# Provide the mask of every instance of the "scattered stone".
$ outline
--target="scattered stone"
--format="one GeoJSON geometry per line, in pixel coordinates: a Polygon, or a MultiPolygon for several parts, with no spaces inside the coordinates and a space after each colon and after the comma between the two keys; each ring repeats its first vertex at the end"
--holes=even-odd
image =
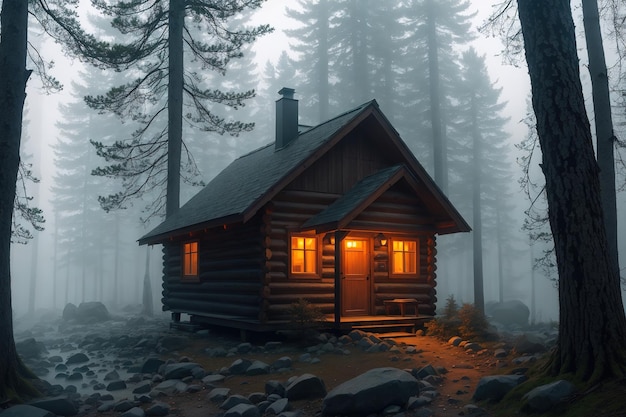
{"type": "Polygon", "coordinates": [[[159,341],[159,345],[164,349],[171,351],[179,350],[184,348],[189,345],[189,339],[186,337],[174,335],[167,335],[162,337],[159,341]]]}
{"type": "Polygon", "coordinates": [[[66,398],[60,397],[50,398],[33,401],[28,404],[35,407],[49,411],[54,414],[60,416],[75,416],[78,412],[78,408],[73,402],[66,398]]]}
{"type": "Polygon", "coordinates": [[[143,417],[146,415],[145,414],[142,408],[138,407],[134,407],[129,410],[123,413],[120,417],[143,417]]]}
{"type": "Polygon", "coordinates": [[[476,401],[489,400],[499,401],[512,389],[527,379],[526,375],[494,375],[490,376],[482,377],[479,381],[472,398],[476,401]]]}
{"type": "Polygon", "coordinates": [[[43,343],[37,341],[33,338],[28,338],[21,341],[15,343],[16,350],[23,359],[36,359],[41,357],[41,355],[47,353],[47,351],[43,343]]]}
{"type": "Polygon", "coordinates": [[[133,408],[135,405],[134,403],[128,400],[124,399],[115,404],[114,403],[113,409],[114,411],[123,412],[127,411],[133,408]]]}
{"type": "Polygon", "coordinates": [[[272,368],[277,369],[284,369],[291,368],[292,364],[292,360],[291,358],[287,356],[283,356],[275,361],[272,365],[272,368]]]}
{"type": "Polygon", "coordinates": [[[66,364],[66,365],[70,365],[75,364],[87,362],[89,361],[89,357],[86,354],[82,353],[77,353],[72,355],[67,359],[66,364]]]}
{"type": "Polygon", "coordinates": [[[113,381],[121,379],[117,371],[113,370],[105,375],[104,378],[105,381],[113,381]]]}
{"type": "Polygon", "coordinates": [[[547,348],[543,339],[538,336],[534,334],[524,334],[517,338],[514,343],[514,349],[518,354],[523,355],[528,354],[533,355],[533,354],[545,352],[547,348]]]}
{"type": "Polygon", "coordinates": [[[230,394],[230,389],[228,388],[216,388],[212,390],[211,390],[207,396],[207,398],[211,401],[215,403],[222,403],[230,394]]]}
{"type": "Polygon", "coordinates": [[[180,380],[171,379],[163,382],[154,387],[153,391],[161,392],[167,395],[173,395],[179,393],[185,392],[187,388],[187,384],[186,384],[180,380]]]}
{"type": "Polygon", "coordinates": [[[566,400],[568,396],[572,395],[576,390],[575,386],[567,380],[559,380],[552,383],[537,387],[524,395],[523,400],[527,401],[525,408],[534,413],[543,413],[549,411],[559,404],[566,400]]]}
{"type": "Polygon", "coordinates": [[[146,409],[145,414],[147,416],[166,416],[168,415],[170,410],[170,406],[166,403],[161,402],[157,402],[152,405],[146,409]]]}
{"type": "Polygon", "coordinates": [[[241,375],[245,374],[247,370],[252,364],[253,363],[249,360],[245,359],[236,359],[231,365],[228,369],[229,369],[229,373],[233,375],[241,375]]]}
{"type": "Polygon", "coordinates": [[[223,417],[260,417],[261,414],[257,407],[251,404],[239,404],[229,409],[224,413],[223,417]]]}
{"type": "Polygon", "coordinates": [[[251,402],[245,397],[242,395],[236,394],[228,397],[219,407],[220,408],[225,410],[229,410],[235,406],[239,404],[251,404],[251,402]]]}
{"type": "Polygon", "coordinates": [[[290,410],[290,406],[289,401],[286,397],[276,401],[269,405],[265,411],[265,413],[270,414],[274,414],[278,415],[285,411],[289,411],[290,410]]]}
{"type": "Polygon", "coordinates": [[[213,385],[211,384],[222,382],[225,378],[225,376],[220,374],[210,374],[202,378],[202,382],[206,385],[213,385]]]}
{"type": "Polygon", "coordinates": [[[121,380],[116,380],[118,381],[113,381],[108,384],[106,388],[107,391],[116,391],[126,389],[127,387],[125,382],[121,380]]]}
{"type": "Polygon", "coordinates": [[[106,307],[103,303],[96,301],[86,302],[80,303],[76,311],[76,315],[75,320],[82,324],[87,324],[98,323],[110,320],[111,318],[109,313],[106,307]]]}
{"type": "Polygon", "coordinates": [[[259,360],[256,360],[246,369],[245,374],[251,376],[266,374],[269,374],[270,370],[270,365],[266,363],[259,360]]]}
{"type": "Polygon", "coordinates": [[[182,379],[189,376],[192,376],[192,370],[200,366],[199,364],[191,362],[182,362],[173,364],[165,365],[163,372],[163,375],[166,380],[175,379],[182,379]]]}
{"type": "Polygon", "coordinates": [[[418,393],[418,382],[412,375],[405,371],[395,368],[388,367],[386,368],[375,368],[339,385],[328,393],[322,404],[322,415],[326,416],[343,415],[367,415],[381,411],[390,405],[396,405],[405,406],[410,398],[418,393]]]}
{"type": "Polygon", "coordinates": [[[274,380],[268,380],[265,384],[265,394],[268,396],[275,394],[279,396],[280,397],[284,397],[285,395],[285,387],[280,381],[274,380]]]}
{"type": "Polygon", "coordinates": [[[327,394],[324,382],[317,376],[310,374],[304,374],[294,379],[294,380],[286,386],[285,394],[288,399],[293,401],[298,400],[307,399],[322,398],[327,394]]]}
{"type": "Polygon", "coordinates": [[[135,394],[142,394],[149,393],[151,390],[151,383],[149,382],[145,382],[133,389],[132,393],[135,394]]]}
{"type": "Polygon", "coordinates": [[[150,374],[158,372],[160,366],[164,364],[164,361],[157,358],[148,358],[143,364],[141,368],[140,372],[144,374],[150,374]]]}

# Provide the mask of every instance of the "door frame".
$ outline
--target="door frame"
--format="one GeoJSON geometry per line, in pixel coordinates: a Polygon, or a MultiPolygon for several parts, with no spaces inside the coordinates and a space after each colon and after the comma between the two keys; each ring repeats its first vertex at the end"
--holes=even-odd
{"type": "Polygon", "coordinates": [[[340,254],[341,258],[340,263],[340,272],[341,278],[340,282],[341,288],[341,306],[340,311],[341,317],[349,317],[363,315],[371,315],[373,310],[373,259],[372,255],[373,251],[373,237],[368,234],[357,233],[355,234],[350,233],[340,241],[340,254]],[[363,241],[364,243],[366,261],[366,282],[363,287],[366,291],[364,312],[361,314],[346,314],[345,298],[346,294],[346,289],[344,284],[346,279],[345,275],[347,263],[346,260],[346,242],[351,240],[356,240],[363,241]]]}

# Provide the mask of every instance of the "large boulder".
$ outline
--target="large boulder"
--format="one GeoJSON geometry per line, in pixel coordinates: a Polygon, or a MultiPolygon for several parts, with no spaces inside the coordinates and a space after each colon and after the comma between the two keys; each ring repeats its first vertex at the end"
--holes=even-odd
{"type": "Polygon", "coordinates": [[[176,379],[182,379],[189,376],[192,376],[193,370],[200,367],[200,365],[196,363],[190,362],[182,362],[180,363],[170,364],[165,366],[163,370],[163,376],[165,380],[176,379]]]}
{"type": "Polygon", "coordinates": [[[306,373],[296,378],[286,386],[285,395],[288,399],[293,401],[298,400],[320,398],[324,397],[327,393],[324,382],[318,377],[314,375],[306,373]]]}
{"type": "Polygon", "coordinates": [[[82,324],[89,324],[103,322],[107,321],[111,319],[111,317],[106,307],[103,303],[96,301],[90,302],[83,302],[77,307],[75,320],[82,324]]]}
{"type": "Polygon", "coordinates": [[[529,308],[521,301],[517,300],[509,300],[501,303],[497,302],[487,303],[486,308],[486,313],[490,316],[492,320],[503,325],[510,326],[512,325],[526,327],[528,323],[530,312],[529,308]]]}
{"type": "Polygon", "coordinates": [[[391,367],[373,369],[341,384],[329,392],[322,402],[322,415],[326,416],[343,415],[368,415],[377,413],[392,405],[405,406],[411,396],[417,396],[419,389],[417,380],[409,373],[403,370],[391,367]]]}
{"type": "Polygon", "coordinates": [[[64,308],[62,314],[62,319],[65,321],[76,320],[77,318],[77,306],[72,303],[68,303],[64,308]]]}
{"type": "Polygon", "coordinates": [[[476,401],[487,400],[499,401],[510,391],[528,378],[524,375],[493,375],[480,378],[472,398],[476,401]]]}
{"type": "Polygon", "coordinates": [[[22,358],[27,359],[35,359],[39,358],[43,354],[48,352],[42,342],[38,342],[33,338],[31,337],[15,343],[17,351],[22,358]]]}
{"type": "Polygon", "coordinates": [[[563,380],[559,380],[552,383],[537,387],[524,395],[523,399],[527,401],[525,408],[534,413],[543,413],[549,411],[559,404],[563,402],[577,390],[574,385],[568,381],[563,380]]]}
{"type": "Polygon", "coordinates": [[[537,334],[531,333],[520,335],[514,342],[514,349],[519,355],[541,353],[547,351],[546,341],[541,337],[537,334]]]}
{"type": "Polygon", "coordinates": [[[62,397],[56,397],[52,398],[45,398],[30,402],[29,405],[51,412],[58,416],[73,416],[79,413],[78,407],[73,402],[66,398],[62,397]]]}
{"type": "Polygon", "coordinates": [[[0,416],[5,417],[57,417],[56,415],[49,411],[36,407],[29,405],[16,405],[0,412],[0,416]]]}

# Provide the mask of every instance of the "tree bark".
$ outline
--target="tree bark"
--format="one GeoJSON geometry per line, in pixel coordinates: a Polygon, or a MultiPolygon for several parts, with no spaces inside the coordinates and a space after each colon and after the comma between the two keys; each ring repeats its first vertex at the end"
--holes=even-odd
{"type": "Polygon", "coordinates": [[[574,373],[579,379],[593,383],[607,377],[623,378],[626,373],[626,323],[618,277],[611,265],[601,202],[598,164],[594,157],[590,124],[586,113],[579,70],[574,27],[569,0],[518,0],[518,7],[531,83],[533,108],[537,119],[537,130],[542,152],[542,168],[545,176],[549,219],[554,241],[558,273],[560,312],[558,344],[548,367],[551,374],[574,373]]]}
{"type": "Polygon", "coordinates": [[[170,0],[169,17],[168,51],[169,55],[168,100],[168,159],[166,209],[166,219],[178,210],[180,199],[180,171],[182,144],[183,87],[183,33],[185,10],[183,0],[170,0]]]}
{"type": "Polygon", "coordinates": [[[599,176],[600,180],[602,204],[612,267],[616,270],[619,278],[617,211],[615,177],[615,169],[614,148],[615,136],[613,127],[608,76],[601,32],[597,0],[582,0],[582,5],[585,34],[589,64],[589,70],[592,86],[592,95],[594,107],[594,120],[596,136],[597,159],[600,170],[599,176]]]}
{"type": "Polygon", "coordinates": [[[19,152],[22,129],[22,119],[26,84],[30,74],[26,69],[28,10],[28,2],[24,0],[3,2],[0,17],[0,173],[0,359],[0,401],[32,395],[36,393],[23,378],[29,374],[17,355],[13,333],[11,291],[10,256],[12,216],[13,212],[19,163],[19,152]]]}
{"type": "Polygon", "coordinates": [[[427,0],[428,4],[427,11],[427,27],[428,37],[427,44],[428,52],[430,111],[433,141],[434,176],[435,182],[443,192],[447,194],[448,185],[447,166],[447,151],[442,117],[441,112],[441,98],[438,55],[438,42],[433,0],[427,0]]]}
{"type": "Polygon", "coordinates": [[[472,150],[473,154],[472,163],[472,199],[473,221],[472,229],[473,245],[474,300],[474,305],[480,312],[484,313],[484,302],[482,244],[482,219],[481,196],[481,137],[478,126],[476,103],[472,97],[471,107],[472,127],[472,150]]]}

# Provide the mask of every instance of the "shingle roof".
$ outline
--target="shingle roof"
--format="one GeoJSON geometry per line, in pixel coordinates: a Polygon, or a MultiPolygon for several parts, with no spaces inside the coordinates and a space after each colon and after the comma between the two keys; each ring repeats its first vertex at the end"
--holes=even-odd
{"type": "Polygon", "coordinates": [[[351,217],[359,213],[354,212],[376,193],[386,183],[395,175],[403,169],[403,165],[394,165],[394,166],[383,169],[361,180],[352,188],[329,206],[315,216],[306,221],[303,225],[303,229],[312,228],[322,225],[332,224],[337,226],[340,221],[349,221],[351,217]]]}
{"type": "Polygon", "coordinates": [[[222,220],[230,219],[234,221],[242,220],[245,213],[258,201],[274,191],[274,187],[293,170],[297,168],[318,149],[351,121],[373,106],[378,107],[376,101],[372,100],[302,133],[283,148],[275,150],[274,142],[240,157],[230,164],[175,213],[138,240],[140,244],[151,243],[158,243],[172,232],[183,229],[191,229],[195,226],[204,225],[209,226],[218,224],[222,220]]]}

